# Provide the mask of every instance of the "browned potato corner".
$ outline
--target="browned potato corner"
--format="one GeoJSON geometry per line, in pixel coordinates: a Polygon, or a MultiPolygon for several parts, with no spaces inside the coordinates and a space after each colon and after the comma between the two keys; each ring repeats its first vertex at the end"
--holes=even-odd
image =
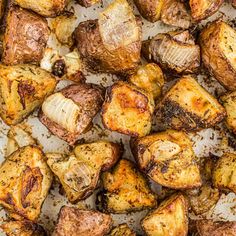
{"type": "Polygon", "coordinates": [[[85,8],[90,7],[96,4],[101,2],[101,0],[76,0],[80,5],[85,7],[87,7],[85,8]]]}
{"type": "Polygon", "coordinates": [[[109,234],[108,236],[136,236],[135,232],[129,228],[130,227],[126,224],[122,224],[112,229],[112,230],[109,234]]]}
{"type": "Polygon", "coordinates": [[[112,226],[112,218],[110,215],[104,214],[98,211],[88,210],[84,210],[73,207],[63,206],[60,211],[57,224],[53,233],[52,236],[103,236],[107,234],[110,230],[112,226]]]}
{"type": "Polygon", "coordinates": [[[7,24],[4,36],[3,45],[3,49],[2,62],[7,65],[26,64],[28,63],[33,64],[39,64],[41,59],[43,58],[43,54],[48,41],[50,32],[48,27],[47,20],[38,15],[14,5],[15,6],[11,6],[7,16],[6,22],[7,24]]]}
{"type": "Polygon", "coordinates": [[[105,172],[102,176],[104,190],[98,194],[97,199],[98,208],[106,212],[117,213],[117,214],[143,210],[143,209],[152,208],[156,206],[156,197],[150,189],[147,181],[144,177],[136,168],[134,164],[130,161],[125,159],[121,159],[117,165],[111,171],[105,172]]]}

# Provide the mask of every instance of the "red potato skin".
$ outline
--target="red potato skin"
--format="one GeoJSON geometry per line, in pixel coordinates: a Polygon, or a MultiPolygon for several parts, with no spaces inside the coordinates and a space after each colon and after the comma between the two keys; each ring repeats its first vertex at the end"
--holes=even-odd
{"type": "Polygon", "coordinates": [[[46,19],[45,19],[38,15],[29,11],[23,9],[17,6],[11,6],[6,20],[7,25],[4,37],[3,44],[3,49],[2,62],[7,65],[25,64],[29,63],[34,64],[39,64],[40,60],[43,58],[43,54],[49,37],[50,31],[46,19]]]}
{"type": "Polygon", "coordinates": [[[39,114],[39,118],[42,123],[55,135],[67,142],[71,145],[74,145],[80,134],[87,132],[92,125],[92,121],[94,117],[100,109],[102,105],[103,101],[103,92],[99,86],[90,84],[81,83],[76,85],[71,85],[65,88],[60,91],[65,97],[71,99],[76,103],[81,104],[83,112],[79,121],[79,128],[77,132],[73,133],[69,132],[53,121],[51,120],[40,110],[39,114]]]}

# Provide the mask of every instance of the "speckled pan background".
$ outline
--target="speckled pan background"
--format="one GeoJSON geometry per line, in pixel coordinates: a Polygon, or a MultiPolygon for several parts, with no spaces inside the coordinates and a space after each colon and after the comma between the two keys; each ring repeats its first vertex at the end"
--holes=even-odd
{"type": "MultiPolygon", "coordinates": [[[[193,134],[188,134],[194,143],[194,151],[199,158],[209,155],[210,152],[214,154],[219,155],[228,150],[226,131],[224,131],[220,125],[214,129],[209,129],[193,134]]],[[[39,140],[45,152],[69,152],[69,146],[64,142],[58,138],[50,134],[46,128],[41,124],[37,118],[37,111],[24,122],[32,128],[32,135],[39,140]]],[[[55,182],[43,206],[42,213],[39,222],[50,232],[53,230],[59,210],[62,205],[70,205],[64,196],[60,194],[57,184],[55,182]]],[[[94,121],[94,127],[85,135],[80,137],[87,142],[89,142],[101,139],[113,141],[122,141],[125,147],[124,157],[131,159],[133,158],[129,148],[129,137],[105,130],[101,123],[99,114],[94,121]]],[[[236,220],[236,195],[232,193],[227,195],[223,194],[218,204],[205,215],[205,217],[221,220],[236,220]]],[[[89,19],[96,19],[100,11],[109,4],[110,0],[104,0],[102,4],[87,9],[81,7],[73,2],[70,3],[67,10],[74,11],[78,21],[78,23],[89,19]]],[[[113,215],[114,225],[121,223],[127,223],[138,233],[142,234],[139,224],[140,219],[144,217],[147,211],[124,215],[113,215]]],[[[229,3],[225,3],[216,14],[199,25],[200,29],[206,22],[217,18],[222,17],[234,27],[236,27],[236,10],[232,8],[229,3]]],[[[143,40],[153,36],[160,32],[166,32],[174,29],[173,27],[169,27],[160,22],[154,23],[150,23],[143,19],[143,40]]],[[[198,80],[208,91],[217,96],[225,91],[214,79],[204,73],[198,76],[198,80]]],[[[91,74],[86,74],[87,82],[97,83],[106,86],[110,85],[113,81],[117,79],[115,76],[106,74],[95,75],[91,74]]],[[[9,128],[0,121],[0,161],[4,161],[4,155],[6,143],[6,135],[9,128]]],[[[95,199],[96,193],[84,201],[79,202],[76,206],[82,208],[95,208],[95,199]]],[[[60,45],[53,34],[49,42],[49,47],[59,49],[61,53],[67,53],[69,49],[60,45]]],[[[65,86],[69,82],[63,81],[59,83],[58,88],[65,86]]],[[[156,185],[152,183],[154,191],[158,189],[156,185]]],[[[4,216],[4,212],[1,210],[1,216],[4,216]]],[[[137,14],[137,11],[134,6],[134,10],[137,14]]],[[[1,231],[0,235],[4,235],[1,231]]]]}

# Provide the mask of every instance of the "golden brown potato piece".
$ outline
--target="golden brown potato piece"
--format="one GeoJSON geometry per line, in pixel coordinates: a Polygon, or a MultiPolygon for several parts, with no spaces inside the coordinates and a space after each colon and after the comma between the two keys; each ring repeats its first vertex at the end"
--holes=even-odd
{"type": "Polygon", "coordinates": [[[44,18],[26,10],[22,9],[17,6],[12,6],[9,12],[6,20],[7,22],[7,27],[4,36],[3,45],[3,49],[2,62],[7,65],[24,64],[31,63],[35,64],[39,64],[40,60],[43,58],[43,54],[46,47],[50,32],[48,26],[47,22],[44,18]]]}
{"type": "Polygon", "coordinates": [[[161,10],[161,21],[166,24],[169,25],[185,29],[188,29],[191,25],[191,16],[188,12],[186,8],[185,3],[179,0],[167,0],[163,6],[161,10]]]}
{"type": "Polygon", "coordinates": [[[77,208],[65,206],[60,210],[58,221],[58,222],[52,236],[101,236],[105,235],[109,232],[112,225],[112,218],[110,215],[104,214],[98,211],[88,210],[81,210],[77,208]]]}
{"type": "Polygon", "coordinates": [[[53,172],[59,179],[64,189],[66,194],[69,201],[73,203],[86,198],[91,195],[97,186],[98,179],[101,171],[109,170],[117,161],[121,155],[122,149],[118,144],[105,141],[99,141],[92,143],[79,145],[75,147],[74,151],[71,155],[67,156],[62,154],[54,153],[47,153],[47,163],[53,172]]]}
{"type": "Polygon", "coordinates": [[[30,221],[24,220],[20,221],[10,221],[0,225],[0,227],[4,232],[8,236],[45,236],[47,235],[45,231],[42,226],[39,225],[30,221]]]}
{"type": "Polygon", "coordinates": [[[0,114],[5,123],[9,125],[13,125],[20,122],[32,112],[41,105],[43,101],[48,95],[52,93],[56,86],[56,80],[51,74],[36,66],[32,65],[27,65],[5,66],[0,64],[0,104],[1,102],[0,110],[0,114]]]}
{"type": "Polygon", "coordinates": [[[66,6],[69,2],[69,0],[15,0],[16,3],[23,8],[29,9],[45,17],[54,17],[61,14],[64,10],[66,6]]]}
{"type": "Polygon", "coordinates": [[[122,158],[112,171],[105,172],[102,176],[104,191],[99,194],[97,199],[99,206],[102,210],[106,212],[119,213],[125,213],[129,212],[138,211],[148,208],[152,208],[156,206],[156,198],[149,187],[147,180],[144,177],[135,167],[131,161],[122,158]]]}
{"type": "Polygon", "coordinates": [[[197,220],[196,222],[197,230],[200,236],[235,236],[236,234],[236,223],[235,221],[231,222],[214,222],[211,220],[197,220]]]}
{"type": "Polygon", "coordinates": [[[161,204],[157,209],[150,213],[143,219],[141,223],[142,227],[147,235],[150,236],[187,236],[188,230],[188,205],[186,200],[183,195],[174,195],[169,198],[161,203],[161,204]]]}
{"type": "Polygon", "coordinates": [[[134,0],[134,2],[138,9],[141,15],[146,19],[151,22],[155,22],[159,20],[160,18],[161,10],[164,4],[164,0],[148,0],[150,1],[142,0],[134,0]]]}
{"type": "Polygon", "coordinates": [[[111,86],[107,89],[105,101],[103,105],[102,112],[102,120],[104,125],[107,129],[132,136],[145,136],[150,132],[151,128],[152,116],[154,109],[154,102],[152,96],[151,96],[143,90],[141,90],[137,87],[126,82],[118,81],[111,86]]]}
{"type": "Polygon", "coordinates": [[[192,143],[185,133],[172,130],[167,130],[167,131],[150,135],[142,138],[136,139],[131,145],[131,149],[138,164],[140,169],[152,179],[156,182],[163,186],[176,189],[180,189],[191,188],[197,187],[201,185],[201,179],[199,169],[196,163],[195,156],[192,147],[192,143]]]}
{"type": "Polygon", "coordinates": [[[232,0],[231,3],[234,8],[236,8],[236,0],[232,0]]]}
{"type": "Polygon", "coordinates": [[[8,137],[7,144],[5,155],[7,157],[18,149],[25,146],[32,145],[36,145],[38,141],[31,136],[31,131],[27,125],[22,123],[15,126],[11,126],[11,127],[7,134],[7,139],[8,137]]]}
{"type": "Polygon", "coordinates": [[[231,130],[235,135],[236,133],[236,91],[233,91],[221,97],[221,101],[222,101],[224,107],[225,107],[227,115],[226,120],[226,124],[230,131],[231,130]]]}
{"type": "Polygon", "coordinates": [[[129,79],[129,82],[146,91],[152,95],[154,99],[158,98],[161,94],[163,85],[164,85],[164,76],[162,71],[160,67],[154,63],[149,63],[149,64],[139,67],[136,73],[132,75],[129,79]]]}
{"type": "Polygon", "coordinates": [[[200,65],[200,47],[194,43],[190,34],[188,31],[181,31],[177,32],[170,32],[163,34],[163,33],[156,35],[153,39],[152,38],[148,47],[148,51],[150,59],[158,64],[160,64],[164,69],[173,71],[177,73],[193,73],[197,70],[200,65]]]}
{"type": "Polygon", "coordinates": [[[77,2],[81,5],[85,7],[89,7],[93,5],[101,2],[101,0],[77,0],[77,2]]]}
{"type": "Polygon", "coordinates": [[[217,100],[202,87],[198,83],[194,78],[189,75],[187,76],[183,76],[166,94],[163,99],[158,106],[158,110],[157,113],[160,117],[162,122],[174,129],[179,130],[193,131],[211,127],[220,122],[225,117],[226,113],[224,108],[219,104],[217,100]]]}
{"type": "Polygon", "coordinates": [[[200,38],[200,43],[202,56],[202,60],[205,66],[209,71],[226,89],[231,90],[236,90],[236,62],[235,64],[236,56],[236,43],[235,45],[236,37],[236,31],[223,21],[215,21],[207,26],[201,31],[200,38]]]}
{"type": "Polygon", "coordinates": [[[119,225],[112,230],[109,234],[108,236],[136,236],[136,234],[131,230],[127,224],[122,224],[120,225],[119,225]]]}
{"type": "Polygon", "coordinates": [[[193,20],[197,22],[207,18],[214,14],[220,7],[223,3],[225,1],[221,0],[190,0],[189,3],[191,11],[191,15],[193,19],[193,20]]]}
{"type": "Polygon", "coordinates": [[[224,153],[218,160],[216,164],[215,168],[213,172],[213,182],[216,187],[220,189],[228,189],[236,193],[236,155],[232,153],[224,153]]]}
{"type": "Polygon", "coordinates": [[[124,0],[116,0],[106,8],[99,16],[99,20],[91,20],[80,23],[74,32],[74,36],[77,46],[79,52],[83,61],[88,69],[94,72],[99,72],[120,73],[124,74],[128,73],[136,68],[140,62],[141,40],[141,24],[136,19],[129,4],[124,0]]]}
{"type": "Polygon", "coordinates": [[[86,132],[92,125],[92,121],[95,116],[100,109],[102,105],[103,99],[103,92],[98,85],[81,83],[77,85],[76,84],[68,86],[60,91],[51,95],[45,100],[39,113],[39,118],[42,123],[55,135],[72,145],[76,142],[81,134],[86,132]]]}
{"type": "Polygon", "coordinates": [[[10,212],[14,214],[13,217],[19,216],[34,221],[39,217],[42,205],[48,193],[53,177],[51,172],[44,159],[44,156],[42,152],[39,148],[31,146],[27,146],[19,149],[7,158],[3,163],[0,168],[0,204],[10,212]]]}

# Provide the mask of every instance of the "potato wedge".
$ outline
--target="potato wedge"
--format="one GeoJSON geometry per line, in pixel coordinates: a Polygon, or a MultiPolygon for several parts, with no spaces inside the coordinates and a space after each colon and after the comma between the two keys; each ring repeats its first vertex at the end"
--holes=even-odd
{"type": "Polygon", "coordinates": [[[84,144],[76,146],[72,154],[68,156],[62,154],[54,153],[47,153],[47,163],[50,168],[54,174],[58,177],[64,189],[66,194],[69,201],[73,203],[86,198],[91,195],[97,186],[99,176],[101,171],[109,170],[117,161],[121,155],[122,149],[118,144],[105,141],[99,141],[92,143],[84,144]]]}
{"type": "Polygon", "coordinates": [[[172,130],[167,130],[167,131],[150,135],[145,137],[136,139],[131,144],[131,149],[140,169],[146,174],[153,180],[159,184],[170,188],[179,189],[185,189],[197,187],[201,186],[201,179],[199,169],[195,161],[195,155],[192,148],[192,143],[185,133],[172,130]]]}
{"type": "Polygon", "coordinates": [[[232,236],[236,235],[236,223],[235,221],[231,222],[214,222],[211,220],[197,220],[196,222],[197,230],[200,236],[232,236]]]}
{"type": "Polygon", "coordinates": [[[26,64],[28,63],[33,64],[39,64],[41,59],[43,58],[43,54],[46,47],[50,32],[48,26],[47,21],[40,16],[36,14],[23,9],[17,6],[11,6],[6,21],[7,25],[4,36],[3,45],[3,49],[2,62],[7,65],[26,64]]]}
{"type": "Polygon", "coordinates": [[[161,205],[155,210],[150,213],[143,219],[141,223],[142,227],[147,235],[150,236],[187,236],[188,230],[188,205],[186,200],[184,196],[177,193],[161,203],[161,205]]]}
{"type": "Polygon", "coordinates": [[[100,212],[91,210],[81,210],[77,208],[65,206],[63,206],[60,211],[58,221],[55,229],[52,235],[53,236],[100,236],[105,235],[110,231],[112,224],[112,218],[110,215],[104,214],[100,212]]]}
{"type": "Polygon", "coordinates": [[[72,145],[76,142],[81,134],[87,131],[92,125],[92,121],[95,116],[100,109],[102,105],[103,99],[103,91],[98,85],[81,83],[77,85],[70,85],[58,92],[51,95],[45,100],[39,113],[39,118],[42,123],[55,135],[72,145]]]}
{"type": "Polygon", "coordinates": [[[116,0],[106,8],[99,16],[99,20],[91,20],[80,23],[74,32],[74,36],[79,53],[87,68],[93,72],[106,72],[111,73],[126,74],[136,69],[140,61],[141,43],[141,24],[135,17],[131,8],[126,0],[116,0]]]}
{"type": "Polygon", "coordinates": [[[227,116],[226,117],[226,124],[230,131],[232,131],[235,135],[236,133],[236,91],[231,91],[233,92],[228,93],[225,95],[221,97],[221,100],[225,109],[226,109],[227,116]]]}
{"type": "Polygon", "coordinates": [[[25,8],[33,11],[45,17],[54,17],[61,14],[64,10],[66,6],[69,2],[69,0],[15,0],[16,3],[23,8],[25,8]]]}
{"type": "Polygon", "coordinates": [[[0,64],[0,104],[1,102],[0,111],[0,115],[6,124],[10,125],[14,125],[20,122],[43,103],[43,101],[48,95],[52,93],[56,86],[57,82],[55,78],[49,73],[40,68],[33,65],[27,65],[5,66],[0,64]]]}
{"type": "Polygon", "coordinates": [[[134,0],[134,2],[138,9],[141,15],[146,19],[151,22],[155,22],[159,20],[160,18],[161,11],[164,4],[164,1],[162,0],[148,0],[150,1],[142,0],[134,0]]]}
{"type": "Polygon", "coordinates": [[[185,29],[188,29],[191,25],[191,16],[187,10],[185,3],[179,0],[167,0],[163,6],[161,10],[161,21],[166,24],[169,25],[185,29]]]}
{"type": "Polygon", "coordinates": [[[157,107],[157,113],[163,123],[172,128],[178,130],[194,131],[199,130],[210,127],[212,127],[221,121],[222,121],[226,114],[224,107],[220,105],[216,99],[210,94],[190,75],[186,75],[181,78],[166,94],[163,99],[157,107]]]}
{"type": "Polygon", "coordinates": [[[8,236],[45,236],[47,235],[45,231],[42,226],[39,225],[30,221],[24,220],[20,221],[11,221],[1,224],[0,227],[4,232],[8,236]]]}
{"type": "Polygon", "coordinates": [[[31,146],[27,146],[19,149],[7,158],[2,164],[0,168],[0,204],[7,210],[11,213],[13,213],[12,217],[18,218],[19,217],[23,217],[29,220],[34,221],[39,217],[42,205],[47,195],[52,182],[53,177],[51,172],[44,159],[44,156],[42,152],[39,148],[31,146]]]}
{"type": "Polygon", "coordinates": [[[137,136],[145,136],[150,132],[151,128],[152,116],[154,109],[154,103],[153,98],[149,94],[135,86],[126,82],[118,81],[113,84],[112,86],[107,89],[105,101],[103,105],[102,112],[102,120],[105,128],[121,133],[136,137],[137,136]]]}
{"type": "Polygon", "coordinates": [[[163,85],[164,85],[164,76],[162,71],[160,67],[154,63],[149,63],[138,68],[137,72],[134,74],[129,78],[129,82],[146,91],[153,96],[154,99],[158,98],[161,94],[163,85]]]}
{"type": "Polygon", "coordinates": [[[218,160],[216,164],[215,168],[213,172],[213,182],[215,186],[216,187],[220,189],[228,189],[236,193],[236,155],[232,153],[224,153],[218,160]]]}
{"type": "Polygon", "coordinates": [[[109,234],[108,236],[136,236],[136,234],[131,230],[127,224],[122,224],[120,225],[119,225],[112,230],[109,234]]]}
{"type": "Polygon", "coordinates": [[[132,162],[123,158],[114,168],[112,171],[106,172],[102,175],[102,178],[104,190],[103,192],[99,193],[97,198],[99,209],[100,209],[106,212],[119,213],[124,213],[128,212],[139,211],[148,208],[152,208],[156,206],[156,198],[149,187],[147,181],[141,173],[137,170],[132,162]]]}
{"type": "Polygon", "coordinates": [[[236,46],[235,42],[236,38],[236,31],[226,23],[222,21],[214,21],[205,27],[201,32],[199,41],[200,41],[202,60],[205,66],[209,71],[226,89],[231,90],[236,90],[236,62],[235,64],[236,56],[236,46]]]}
{"type": "Polygon", "coordinates": [[[198,22],[209,17],[219,10],[224,1],[222,0],[190,0],[189,3],[191,11],[191,15],[194,21],[198,22]]]}
{"type": "Polygon", "coordinates": [[[101,0],[77,0],[77,2],[81,5],[85,7],[88,7],[93,6],[93,5],[101,2],[101,0]]]}

